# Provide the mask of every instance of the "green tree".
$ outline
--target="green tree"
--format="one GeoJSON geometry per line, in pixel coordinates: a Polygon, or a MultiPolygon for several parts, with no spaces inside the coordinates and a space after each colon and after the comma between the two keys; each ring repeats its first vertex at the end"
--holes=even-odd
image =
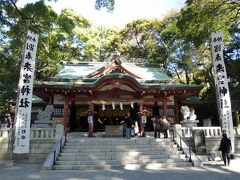
{"type": "Polygon", "coordinates": [[[232,99],[236,100],[239,99],[240,99],[240,70],[239,72],[240,66],[240,27],[238,22],[232,26],[229,31],[230,33],[230,37],[225,47],[224,53],[224,57],[226,64],[227,73],[231,80],[230,83],[230,90],[232,99]]]}
{"type": "Polygon", "coordinates": [[[204,80],[201,82],[206,86],[203,90],[203,95],[207,100],[211,95],[211,97],[215,96],[214,81],[212,71],[212,66],[210,44],[210,33],[219,30],[224,30],[226,40],[225,45],[229,44],[228,40],[232,41],[230,38],[232,34],[231,34],[230,30],[232,26],[238,22],[240,17],[240,1],[216,0],[190,0],[186,1],[186,5],[181,11],[177,19],[177,27],[180,32],[181,38],[185,40],[186,43],[191,43],[191,44],[197,52],[198,56],[192,56],[192,60],[194,58],[199,66],[200,67],[195,69],[195,71],[198,72],[198,80],[200,79],[204,80]],[[213,93],[209,93],[210,90],[213,93]]]}
{"type": "Polygon", "coordinates": [[[84,58],[85,60],[89,59],[91,61],[108,61],[111,57],[114,52],[117,51],[118,45],[119,33],[119,29],[117,28],[113,28],[109,29],[102,27],[97,27],[99,28],[91,29],[88,32],[89,38],[87,42],[86,43],[85,54],[84,58]]]}
{"type": "Polygon", "coordinates": [[[136,59],[141,59],[146,61],[150,63],[159,63],[163,65],[165,67],[169,54],[168,55],[168,50],[165,44],[160,35],[160,34],[163,29],[162,21],[158,19],[139,19],[127,24],[124,29],[120,32],[120,41],[121,45],[119,46],[119,50],[121,54],[131,61],[131,60],[136,59]]]}
{"type": "Polygon", "coordinates": [[[81,60],[82,46],[85,40],[83,34],[84,30],[90,28],[91,24],[88,20],[81,16],[74,14],[74,12],[70,10],[63,10],[59,16],[53,11],[51,7],[46,6],[43,1],[36,2],[35,4],[27,4],[23,9],[17,9],[9,2],[5,1],[1,1],[0,4],[3,9],[1,16],[5,21],[1,21],[0,32],[1,39],[0,50],[1,63],[0,67],[1,71],[0,76],[0,81],[2,85],[1,97],[1,101],[4,106],[6,98],[15,99],[17,83],[13,83],[19,75],[22,51],[25,40],[25,34],[28,28],[39,35],[39,39],[36,64],[36,79],[43,79],[54,75],[57,71],[61,61],[66,60],[70,61],[76,59],[81,60]]]}

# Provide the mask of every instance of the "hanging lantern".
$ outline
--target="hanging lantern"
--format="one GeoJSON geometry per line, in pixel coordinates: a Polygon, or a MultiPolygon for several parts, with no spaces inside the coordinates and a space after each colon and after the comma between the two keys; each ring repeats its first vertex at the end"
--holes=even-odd
{"type": "Polygon", "coordinates": [[[134,104],[135,103],[131,102],[131,107],[134,108],[134,104]]]}
{"type": "Polygon", "coordinates": [[[123,110],[123,105],[124,104],[120,103],[120,109],[123,110]]]}
{"type": "Polygon", "coordinates": [[[107,108],[105,108],[105,104],[102,104],[102,109],[103,111],[107,108]]]}
{"type": "Polygon", "coordinates": [[[114,111],[115,108],[115,104],[116,103],[112,102],[112,107],[114,111]]]}

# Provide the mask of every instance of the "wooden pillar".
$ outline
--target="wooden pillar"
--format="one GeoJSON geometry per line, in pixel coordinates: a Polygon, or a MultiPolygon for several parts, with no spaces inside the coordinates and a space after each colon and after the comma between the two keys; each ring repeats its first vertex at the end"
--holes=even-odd
{"type": "MultiPolygon", "coordinates": [[[[146,137],[145,131],[146,115],[143,113],[139,113],[140,119],[140,136],[142,137],[146,137]]],[[[142,103],[140,106],[140,112],[143,112],[144,108],[142,103]]]]}
{"type": "Polygon", "coordinates": [[[174,96],[174,113],[175,117],[174,115],[175,119],[175,123],[177,124],[180,124],[179,115],[179,111],[177,98],[178,97],[174,96]]]}
{"type": "Polygon", "coordinates": [[[167,98],[163,98],[162,102],[163,108],[163,116],[166,116],[167,118],[167,98]]]}
{"type": "Polygon", "coordinates": [[[67,128],[68,120],[69,104],[69,98],[65,96],[64,99],[64,115],[63,120],[64,132],[67,128]]]}
{"type": "Polygon", "coordinates": [[[70,108],[69,106],[70,111],[69,122],[69,127],[70,131],[75,129],[76,127],[75,128],[76,124],[76,111],[75,102],[76,101],[72,100],[69,102],[70,108]]]}
{"type": "Polygon", "coordinates": [[[94,128],[93,124],[94,126],[94,106],[91,102],[91,104],[89,104],[88,117],[88,123],[89,127],[88,132],[88,137],[93,137],[93,132],[94,128]]]}
{"type": "Polygon", "coordinates": [[[155,100],[154,105],[152,108],[152,116],[154,117],[157,116],[155,115],[160,116],[160,111],[159,113],[160,108],[159,108],[157,100],[156,102],[155,100]]]}
{"type": "Polygon", "coordinates": [[[52,94],[51,93],[49,101],[49,105],[53,105],[54,101],[54,95],[52,94]]]}

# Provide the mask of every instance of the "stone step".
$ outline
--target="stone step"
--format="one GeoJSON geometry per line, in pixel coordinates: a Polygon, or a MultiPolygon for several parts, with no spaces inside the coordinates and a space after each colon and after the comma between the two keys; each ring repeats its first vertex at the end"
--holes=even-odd
{"type": "Polygon", "coordinates": [[[114,148],[97,149],[89,149],[77,148],[72,148],[64,147],[62,150],[63,153],[94,153],[107,152],[105,153],[112,152],[117,152],[121,153],[130,152],[149,152],[149,151],[158,153],[160,151],[177,151],[178,149],[177,147],[173,148],[168,148],[170,149],[164,148],[120,148],[112,147],[114,148]]]}
{"type": "Polygon", "coordinates": [[[135,164],[141,164],[156,163],[173,163],[182,162],[186,162],[186,160],[180,159],[132,159],[114,160],[97,160],[99,159],[92,161],[62,161],[58,160],[56,161],[56,165],[118,165],[135,164]]]}
{"type": "Polygon", "coordinates": [[[173,167],[183,167],[192,166],[192,163],[190,162],[176,162],[174,163],[148,163],[143,165],[139,164],[135,164],[115,165],[55,165],[53,166],[53,170],[102,170],[119,169],[147,169],[152,170],[150,169],[157,170],[162,168],[173,167]]]}
{"type": "Polygon", "coordinates": [[[145,159],[180,159],[185,159],[186,154],[181,154],[163,155],[154,155],[156,154],[150,155],[135,155],[126,156],[122,155],[114,156],[104,156],[106,155],[100,156],[102,155],[97,156],[90,154],[83,156],[73,156],[65,155],[61,154],[57,159],[61,161],[65,161],[63,160],[70,161],[75,161],[73,160],[79,161],[83,161],[90,160],[88,161],[97,160],[123,160],[140,159],[138,158],[145,159]]]}
{"type": "Polygon", "coordinates": [[[64,145],[68,147],[68,146],[71,147],[71,146],[75,147],[92,148],[101,148],[118,147],[169,147],[178,146],[173,142],[166,142],[160,143],[138,144],[133,143],[131,144],[95,144],[93,143],[85,144],[70,142],[66,142],[64,145]]]}
{"type": "Polygon", "coordinates": [[[61,152],[58,157],[53,169],[58,170],[75,170],[114,169],[124,168],[137,169],[158,169],[162,168],[171,167],[192,166],[192,163],[188,162],[186,156],[180,151],[179,151],[177,146],[173,141],[172,143],[172,138],[163,138],[159,139],[151,138],[134,138],[128,139],[120,137],[116,138],[100,138],[96,137],[94,138],[80,137],[82,138],[76,136],[72,137],[68,136],[61,152]]]}
{"type": "Polygon", "coordinates": [[[60,156],[76,156],[74,157],[83,156],[91,155],[94,156],[131,156],[148,155],[167,155],[182,154],[182,151],[150,151],[140,152],[136,151],[124,152],[118,153],[120,152],[108,152],[104,151],[106,152],[96,152],[93,154],[86,152],[61,152],[60,156]]]}
{"type": "Polygon", "coordinates": [[[151,144],[166,142],[172,142],[172,139],[168,138],[164,139],[146,138],[127,139],[125,138],[81,138],[83,139],[77,138],[68,138],[67,137],[66,142],[73,143],[78,143],[82,145],[87,144],[151,144]]]}

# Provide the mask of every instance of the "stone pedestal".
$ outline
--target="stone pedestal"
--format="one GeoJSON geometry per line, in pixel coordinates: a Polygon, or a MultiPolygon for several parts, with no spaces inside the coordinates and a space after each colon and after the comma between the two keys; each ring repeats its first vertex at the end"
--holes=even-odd
{"type": "Polygon", "coordinates": [[[203,125],[204,127],[208,127],[212,126],[211,119],[212,118],[206,118],[208,119],[203,119],[203,125]]]}
{"type": "Polygon", "coordinates": [[[181,122],[180,120],[180,124],[184,127],[187,127],[192,128],[193,127],[197,127],[197,123],[199,123],[199,120],[182,120],[181,122]]]}
{"type": "Polygon", "coordinates": [[[176,124],[173,126],[174,130],[174,134],[175,132],[174,137],[177,138],[178,136],[177,134],[176,136],[176,131],[181,137],[182,135],[182,125],[178,124],[176,124]]]}
{"type": "Polygon", "coordinates": [[[64,133],[64,126],[61,124],[57,124],[56,127],[56,132],[55,139],[58,140],[59,140],[63,137],[64,133]]]}
{"type": "Polygon", "coordinates": [[[33,128],[51,128],[52,126],[52,121],[48,120],[43,121],[45,120],[38,120],[34,121],[34,123],[30,126],[33,128]]]}
{"type": "Polygon", "coordinates": [[[195,152],[196,154],[201,155],[206,154],[206,147],[205,143],[204,130],[200,129],[195,129],[194,128],[193,133],[194,146],[195,152]]]}

